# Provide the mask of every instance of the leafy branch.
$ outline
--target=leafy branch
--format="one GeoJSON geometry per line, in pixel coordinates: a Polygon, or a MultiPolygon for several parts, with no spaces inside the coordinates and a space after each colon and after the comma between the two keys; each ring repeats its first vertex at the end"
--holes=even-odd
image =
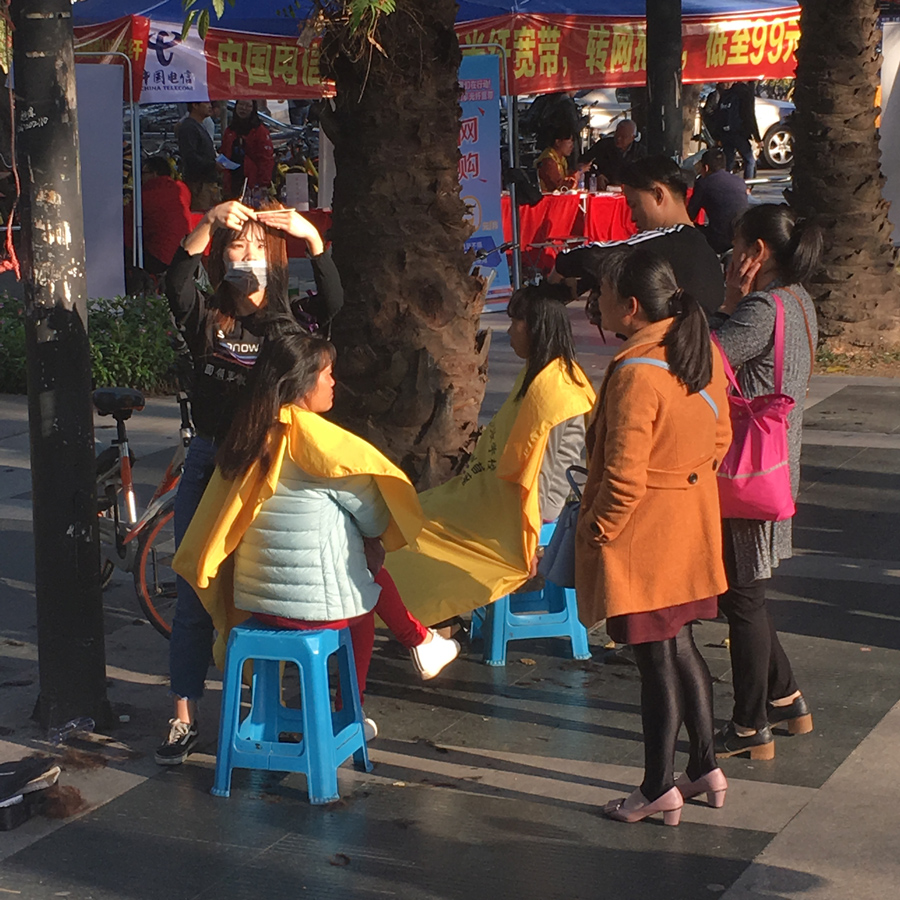
{"type": "MultiPolygon", "coordinates": [[[[315,28],[318,32],[324,23],[331,22],[349,26],[350,34],[359,39],[363,46],[375,47],[384,52],[375,38],[380,18],[396,11],[396,0],[315,0],[316,14],[309,18],[315,22],[315,28]]],[[[182,30],[182,40],[186,39],[191,29],[195,24],[200,38],[204,40],[211,24],[210,4],[194,0],[182,0],[185,17],[182,30]]],[[[237,0],[211,0],[211,9],[218,21],[224,13],[226,1],[233,9],[237,0]]],[[[299,0],[291,0],[284,9],[276,11],[278,15],[286,15],[297,19],[297,11],[300,6],[299,0]]]]}

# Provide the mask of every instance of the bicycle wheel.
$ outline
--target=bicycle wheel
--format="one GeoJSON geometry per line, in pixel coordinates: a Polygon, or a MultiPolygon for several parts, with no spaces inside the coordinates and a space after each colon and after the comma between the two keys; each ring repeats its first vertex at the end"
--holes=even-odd
{"type": "Polygon", "coordinates": [[[170,565],[175,553],[174,522],[174,509],[165,507],[148,523],[139,538],[134,570],[134,584],[138,600],[143,611],[154,628],[164,637],[169,638],[176,605],[176,576],[170,565]]]}

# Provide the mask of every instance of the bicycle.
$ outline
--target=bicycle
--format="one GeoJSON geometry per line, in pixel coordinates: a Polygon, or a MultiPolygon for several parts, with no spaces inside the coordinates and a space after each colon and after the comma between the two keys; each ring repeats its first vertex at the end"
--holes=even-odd
{"type": "Polygon", "coordinates": [[[150,624],[164,637],[169,638],[176,600],[175,577],[170,565],[175,552],[174,525],[174,498],[182,473],[186,451],[194,435],[187,393],[179,392],[177,396],[181,414],[180,443],[147,507],[139,517],[132,473],[136,459],[129,446],[126,421],[144,408],[145,400],[141,392],[131,388],[114,387],[95,390],[91,397],[99,416],[112,416],[116,423],[116,436],[108,447],[97,456],[98,513],[101,543],[108,552],[101,571],[101,585],[107,587],[116,568],[132,574],[137,599],[150,624]]]}

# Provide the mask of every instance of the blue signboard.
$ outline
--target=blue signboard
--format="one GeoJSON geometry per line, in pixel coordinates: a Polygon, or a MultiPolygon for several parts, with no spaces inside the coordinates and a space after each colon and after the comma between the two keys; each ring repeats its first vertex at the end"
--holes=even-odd
{"type": "Polygon", "coordinates": [[[477,263],[483,276],[491,278],[487,299],[507,296],[511,290],[506,253],[486,253],[503,244],[501,196],[500,129],[500,61],[498,56],[486,54],[462,57],[459,75],[462,92],[461,102],[462,110],[459,141],[460,156],[459,171],[462,199],[469,209],[469,217],[476,229],[464,247],[488,254],[477,263]]]}

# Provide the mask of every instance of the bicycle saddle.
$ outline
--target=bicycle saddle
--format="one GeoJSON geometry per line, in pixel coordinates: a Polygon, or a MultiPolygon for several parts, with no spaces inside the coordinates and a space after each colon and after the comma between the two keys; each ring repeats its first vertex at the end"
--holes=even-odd
{"type": "Polygon", "coordinates": [[[120,412],[140,411],[144,408],[145,402],[144,395],[136,389],[123,387],[111,387],[96,389],[92,395],[93,404],[101,416],[110,415],[120,412]]]}

